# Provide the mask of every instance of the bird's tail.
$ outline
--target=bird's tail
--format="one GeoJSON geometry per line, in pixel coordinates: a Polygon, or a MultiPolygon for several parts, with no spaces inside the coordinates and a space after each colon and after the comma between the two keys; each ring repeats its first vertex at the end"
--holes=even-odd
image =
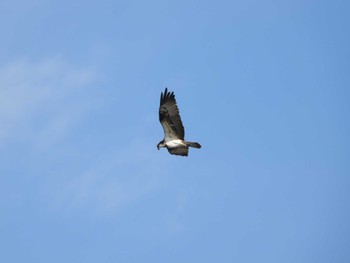
{"type": "Polygon", "coordinates": [[[186,142],[186,145],[194,148],[201,148],[201,145],[199,143],[195,142],[186,142]]]}

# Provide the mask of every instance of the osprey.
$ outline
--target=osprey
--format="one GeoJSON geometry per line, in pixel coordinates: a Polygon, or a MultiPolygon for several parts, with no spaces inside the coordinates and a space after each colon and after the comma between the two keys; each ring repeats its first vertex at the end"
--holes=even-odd
{"type": "Polygon", "coordinates": [[[188,156],[188,148],[191,147],[197,148],[201,148],[200,144],[196,142],[189,142],[184,140],[184,128],[180,117],[179,112],[175,98],[174,92],[168,92],[167,88],[165,88],[165,91],[161,93],[160,99],[159,116],[159,120],[163,128],[164,132],[164,139],[157,144],[158,151],[161,147],[165,147],[168,149],[169,153],[175,155],[188,156]]]}

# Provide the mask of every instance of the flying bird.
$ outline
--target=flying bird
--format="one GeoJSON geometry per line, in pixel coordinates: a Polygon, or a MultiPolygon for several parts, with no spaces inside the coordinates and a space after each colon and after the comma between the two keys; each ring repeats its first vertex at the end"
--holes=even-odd
{"type": "Polygon", "coordinates": [[[157,144],[158,151],[161,147],[165,147],[168,149],[169,153],[175,155],[188,156],[188,147],[198,148],[202,148],[200,144],[196,142],[185,141],[184,136],[185,134],[178,107],[175,98],[174,92],[168,92],[167,88],[165,88],[165,91],[161,93],[160,99],[159,116],[159,120],[163,128],[164,132],[164,139],[157,144]]]}

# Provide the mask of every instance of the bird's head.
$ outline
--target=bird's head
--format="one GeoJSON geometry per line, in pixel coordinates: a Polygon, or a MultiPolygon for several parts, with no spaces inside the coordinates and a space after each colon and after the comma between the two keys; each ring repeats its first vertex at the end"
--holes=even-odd
{"type": "Polygon", "coordinates": [[[157,147],[158,151],[161,147],[165,147],[164,140],[160,141],[157,145],[157,147]]]}

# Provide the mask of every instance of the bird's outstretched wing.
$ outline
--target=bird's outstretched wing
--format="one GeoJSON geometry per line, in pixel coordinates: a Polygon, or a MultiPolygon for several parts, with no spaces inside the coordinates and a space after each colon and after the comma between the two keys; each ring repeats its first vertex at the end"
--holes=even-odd
{"type": "Polygon", "coordinates": [[[165,88],[165,91],[161,93],[160,100],[159,115],[159,119],[164,131],[165,140],[179,139],[184,140],[184,136],[185,134],[183,125],[180,117],[179,110],[176,103],[174,92],[168,92],[167,88],[165,88]]]}
{"type": "Polygon", "coordinates": [[[184,147],[186,146],[182,147],[170,148],[168,148],[169,153],[175,155],[188,156],[188,147],[184,147]]]}

